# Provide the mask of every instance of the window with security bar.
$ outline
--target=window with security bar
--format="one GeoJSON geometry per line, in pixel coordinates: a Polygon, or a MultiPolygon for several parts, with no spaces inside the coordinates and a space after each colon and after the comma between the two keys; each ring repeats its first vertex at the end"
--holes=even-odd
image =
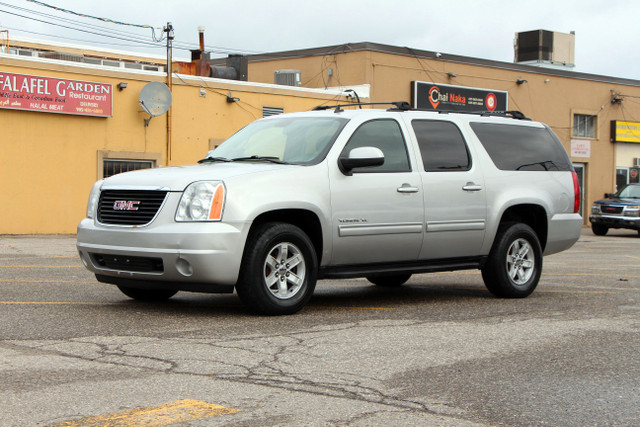
{"type": "Polygon", "coordinates": [[[573,121],[573,137],[595,138],[595,134],[596,122],[597,116],[591,115],[578,114],[574,114],[573,121]]]}
{"type": "Polygon", "coordinates": [[[150,168],[154,168],[154,161],[146,160],[128,160],[108,159],[104,159],[103,164],[103,177],[106,178],[120,173],[137,170],[150,168]]]}

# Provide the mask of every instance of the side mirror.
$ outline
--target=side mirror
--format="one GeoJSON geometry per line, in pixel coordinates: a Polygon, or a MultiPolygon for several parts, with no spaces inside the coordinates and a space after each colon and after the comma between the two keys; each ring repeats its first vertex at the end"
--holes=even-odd
{"type": "Polygon", "coordinates": [[[373,147],[361,147],[353,149],[349,152],[348,157],[340,157],[338,161],[339,167],[342,173],[346,175],[351,175],[354,168],[369,167],[380,166],[384,164],[384,154],[379,148],[373,147]]]}
{"type": "Polygon", "coordinates": [[[604,198],[612,198],[614,195],[614,193],[604,193],[604,198]]]}

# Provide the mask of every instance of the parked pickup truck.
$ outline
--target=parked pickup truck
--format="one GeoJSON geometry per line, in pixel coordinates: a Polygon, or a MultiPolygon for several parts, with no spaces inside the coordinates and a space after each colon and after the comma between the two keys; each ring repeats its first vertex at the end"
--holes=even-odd
{"type": "Polygon", "coordinates": [[[593,233],[600,236],[606,235],[610,228],[619,229],[627,229],[636,230],[640,236],[640,184],[632,183],[625,186],[615,193],[606,193],[605,198],[594,202],[589,220],[590,220],[593,233]]]}
{"type": "Polygon", "coordinates": [[[395,103],[391,109],[349,109],[345,106],[269,117],[248,124],[193,166],[160,168],[124,173],[96,182],[90,193],[86,217],[78,226],[77,247],[84,265],[95,274],[99,281],[117,285],[126,296],[142,300],[168,299],[178,291],[233,292],[253,311],[269,315],[297,313],[310,300],[318,279],[364,277],[378,286],[399,286],[418,273],[480,268],[486,288],[497,297],[515,298],[526,297],[536,288],[542,270],[543,256],[565,250],[577,242],[583,222],[579,214],[580,190],[570,159],[557,137],[546,125],[527,120],[520,114],[457,114],[410,110],[406,103],[395,103]]]}

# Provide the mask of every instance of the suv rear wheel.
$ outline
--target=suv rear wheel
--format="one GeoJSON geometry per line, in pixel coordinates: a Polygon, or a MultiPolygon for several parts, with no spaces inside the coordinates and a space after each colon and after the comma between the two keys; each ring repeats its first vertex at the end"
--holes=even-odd
{"type": "Polygon", "coordinates": [[[265,223],[252,231],[248,239],[243,257],[239,281],[236,285],[238,295],[244,304],[258,313],[269,315],[293,314],[302,309],[310,299],[315,288],[317,275],[317,260],[314,247],[308,236],[299,227],[285,223],[265,223]]]}
{"type": "Polygon", "coordinates": [[[395,275],[381,275],[367,276],[366,279],[375,285],[385,287],[397,287],[402,285],[407,282],[412,275],[410,274],[397,274],[395,275]]]}
{"type": "Polygon", "coordinates": [[[487,289],[496,296],[507,298],[522,298],[531,294],[537,286],[542,268],[542,251],[537,235],[528,225],[520,223],[508,223],[500,226],[492,249],[486,264],[482,270],[482,276],[487,289]]]}

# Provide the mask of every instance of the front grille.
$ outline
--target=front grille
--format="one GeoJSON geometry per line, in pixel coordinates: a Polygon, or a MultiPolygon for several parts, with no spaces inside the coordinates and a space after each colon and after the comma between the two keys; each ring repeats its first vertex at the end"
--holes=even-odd
{"type": "Polygon", "coordinates": [[[623,207],[621,206],[601,206],[601,212],[605,213],[614,214],[621,214],[623,210],[623,207]]]}
{"type": "Polygon", "coordinates": [[[99,223],[115,225],[143,225],[148,223],[153,219],[160,208],[168,192],[166,191],[144,190],[106,190],[101,192],[98,208],[97,217],[99,223]]]}
{"type": "Polygon", "coordinates": [[[120,255],[99,254],[91,253],[90,256],[95,264],[101,267],[115,270],[133,272],[145,272],[162,273],[164,270],[163,265],[163,261],[161,258],[139,257],[120,255]]]}

